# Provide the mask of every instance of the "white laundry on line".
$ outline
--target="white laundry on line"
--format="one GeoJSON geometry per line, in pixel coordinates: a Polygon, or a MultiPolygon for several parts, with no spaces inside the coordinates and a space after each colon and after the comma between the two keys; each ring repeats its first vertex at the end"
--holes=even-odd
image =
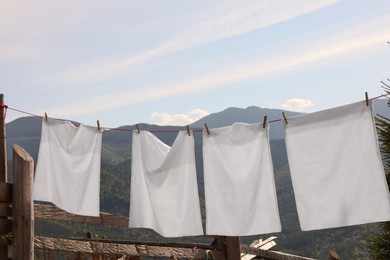
{"type": "Polygon", "coordinates": [[[263,128],[262,124],[252,124],[236,123],[230,126],[210,130],[210,136],[203,130],[203,155],[206,209],[206,234],[213,235],[242,236],[277,232],[281,231],[281,227],[277,201],[268,133],[268,128],[263,128]]]}
{"type": "Polygon", "coordinates": [[[48,118],[47,122],[43,119],[40,145],[34,183],[33,198],[35,200],[51,202],[60,208],[66,211],[74,214],[92,216],[99,216],[100,179],[102,132],[95,127],[80,125],[78,128],[69,122],[48,118]]]}
{"type": "Polygon", "coordinates": [[[390,198],[380,154],[378,148],[377,138],[371,109],[364,101],[296,117],[289,118],[285,130],[286,143],[291,175],[301,229],[305,231],[385,221],[390,220],[390,198]]]}
{"type": "Polygon", "coordinates": [[[132,141],[132,155],[131,178],[129,228],[149,228],[154,230],[162,236],[169,237],[195,236],[204,234],[202,226],[197,182],[195,161],[194,140],[193,136],[188,136],[186,132],[180,132],[171,148],[162,142],[150,132],[142,131],[138,132],[134,131],[132,141]]]}

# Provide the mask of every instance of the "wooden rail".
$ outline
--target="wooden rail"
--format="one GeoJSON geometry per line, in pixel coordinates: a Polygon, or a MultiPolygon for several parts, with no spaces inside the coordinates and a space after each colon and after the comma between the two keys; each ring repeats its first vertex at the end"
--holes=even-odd
{"type": "Polygon", "coordinates": [[[43,219],[59,221],[68,221],[77,223],[94,224],[121,227],[128,227],[129,218],[125,216],[116,215],[108,213],[100,213],[100,217],[95,217],[76,215],[65,211],[55,206],[51,205],[35,204],[34,207],[35,218],[39,219],[43,219]]]}
{"type": "MultiPolygon", "coordinates": [[[[203,259],[207,252],[211,251],[216,259],[226,259],[224,252],[215,248],[211,250],[209,245],[193,244],[188,248],[189,244],[173,244],[157,245],[160,243],[148,243],[119,241],[118,243],[101,241],[85,241],[77,239],[65,239],[36,236],[34,240],[35,249],[48,250],[67,252],[74,252],[96,254],[103,254],[115,256],[142,256],[165,257],[203,259]]],[[[241,253],[256,255],[267,260],[313,260],[315,259],[274,251],[257,249],[241,244],[241,253]]],[[[6,235],[0,236],[0,245],[9,245],[13,239],[11,234],[6,235]]]]}
{"type": "MultiPolygon", "coordinates": [[[[66,239],[42,237],[37,235],[35,238],[35,248],[38,249],[51,250],[67,252],[71,252],[101,254],[117,256],[134,256],[165,257],[186,258],[197,259],[203,259],[208,250],[200,248],[175,247],[169,246],[160,246],[150,245],[134,244],[110,243],[94,241],[85,241],[66,239]]],[[[226,258],[221,251],[213,251],[214,256],[218,259],[224,259],[226,258]]]]}

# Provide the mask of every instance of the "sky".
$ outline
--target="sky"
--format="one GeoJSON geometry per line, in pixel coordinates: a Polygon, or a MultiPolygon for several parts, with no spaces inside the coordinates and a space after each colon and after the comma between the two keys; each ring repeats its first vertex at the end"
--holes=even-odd
{"type": "MultiPolygon", "coordinates": [[[[363,100],[365,90],[372,97],[384,94],[381,81],[390,82],[390,0],[367,1],[363,0],[272,0],[214,0],[179,1],[169,0],[118,1],[87,0],[52,1],[48,0],[26,1],[0,0],[0,92],[5,95],[5,102],[9,107],[40,115],[71,120],[94,126],[98,119],[103,127],[116,127],[141,123],[165,125],[187,125],[209,114],[222,111],[229,107],[245,108],[251,106],[289,110],[309,113],[363,100]]],[[[9,110],[5,121],[9,122],[26,114],[9,110]]]]}

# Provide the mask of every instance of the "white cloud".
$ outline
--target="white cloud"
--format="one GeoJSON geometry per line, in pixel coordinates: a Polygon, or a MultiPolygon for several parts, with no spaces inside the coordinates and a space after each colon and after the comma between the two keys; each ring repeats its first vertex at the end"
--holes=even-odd
{"type": "Polygon", "coordinates": [[[209,113],[203,110],[199,109],[194,109],[185,114],[173,114],[154,112],[151,116],[151,122],[152,124],[163,125],[170,125],[181,126],[188,125],[208,115],[209,115],[209,113]]]}
{"type": "Polygon", "coordinates": [[[387,36],[390,32],[390,28],[385,30],[381,30],[372,34],[363,35],[366,37],[352,38],[343,41],[340,40],[335,43],[322,46],[308,50],[303,50],[287,57],[276,58],[269,62],[261,61],[257,63],[250,63],[239,66],[217,71],[209,75],[197,75],[196,78],[178,82],[171,82],[164,85],[148,86],[142,86],[141,88],[128,91],[116,92],[99,96],[91,97],[86,100],[61,106],[57,106],[40,111],[38,113],[50,112],[54,115],[60,117],[65,116],[84,115],[109,109],[142,103],[146,101],[150,101],[177,95],[187,94],[223,86],[224,85],[236,83],[248,79],[278,74],[296,69],[301,69],[316,62],[326,60],[333,57],[353,53],[359,50],[380,44],[386,42],[387,36]]]}
{"type": "Polygon", "coordinates": [[[315,1],[299,0],[288,2],[283,0],[265,1],[251,0],[243,4],[240,2],[233,2],[229,5],[222,1],[218,9],[202,17],[198,17],[194,25],[177,34],[172,38],[153,49],[140,53],[122,58],[102,58],[70,68],[56,75],[52,75],[44,80],[51,83],[51,87],[67,86],[72,84],[85,85],[89,85],[122,75],[127,74],[130,69],[141,63],[154,58],[188,49],[204,44],[245,33],[301,16],[337,2],[340,0],[327,0],[315,1]]]}
{"type": "Polygon", "coordinates": [[[309,49],[305,46],[288,56],[275,57],[272,61],[266,61],[260,60],[259,62],[243,64],[238,66],[224,69],[205,75],[197,75],[193,78],[189,78],[183,81],[169,82],[163,84],[148,86],[141,86],[140,88],[127,91],[117,92],[100,96],[90,97],[86,100],[81,101],[61,106],[56,106],[51,108],[36,112],[41,114],[46,111],[58,117],[68,117],[76,115],[84,115],[109,109],[142,103],[142,102],[155,100],[171,96],[187,94],[199,91],[215,88],[253,78],[267,76],[286,72],[311,66],[317,62],[325,61],[335,57],[341,57],[341,55],[350,55],[365,49],[371,48],[377,45],[387,43],[390,32],[390,27],[386,26],[390,19],[390,15],[386,15],[365,24],[361,24],[354,28],[339,35],[323,40],[321,45],[316,46],[309,49]]]}
{"type": "Polygon", "coordinates": [[[315,104],[310,100],[297,98],[293,98],[288,100],[282,104],[282,107],[290,111],[301,112],[305,111],[306,109],[314,106],[315,104]]]}

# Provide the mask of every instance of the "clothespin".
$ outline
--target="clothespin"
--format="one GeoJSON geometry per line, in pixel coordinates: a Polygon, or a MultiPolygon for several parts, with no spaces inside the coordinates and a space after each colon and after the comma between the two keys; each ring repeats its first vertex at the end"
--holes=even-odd
{"type": "Polygon", "coordinates": [[[366,106],[369,106],[369,103],[368,92],[365,92],[365,94],[366,106]]]}
{"type": "Polygon", "coordinates": [[[205,125],[205,128],[208,135],[210,135],[210,133],[207,123],[203,124],[205,125]]]}
{"type": "Polygon", "coordinates": [[[285,124],[288,125],[288,123],[285,112],[282,112],[282,113],[284,120],[285,124]]]}
{"type": "Polygon", "coordinates": [[[186,128],[188,136],[190,136],[190,128],[188,124],[186,127],[186,128]]]}
{"type": "Polygon", "coordinates": [[[101,129],[99,120],[97,120],[97,130],[100,131],[101,129]]]}
{"type": "Polygon", "coordinates": [[[46,124],[48,121],[48,117],[46,112],[45,114],[45,118],[46,124]]]}
{"type": "Polygon", "coordinates": [[[140,133],[140,128],[139,124],[136,124],[136,128],[138,132],[139,135],[140,133]]]}
{"type": "Polygon", "coordinates": [[[264,116],[263,123],[263,128],[267,127],[266,126],[267,120],[267,116],[264,116]]]}

